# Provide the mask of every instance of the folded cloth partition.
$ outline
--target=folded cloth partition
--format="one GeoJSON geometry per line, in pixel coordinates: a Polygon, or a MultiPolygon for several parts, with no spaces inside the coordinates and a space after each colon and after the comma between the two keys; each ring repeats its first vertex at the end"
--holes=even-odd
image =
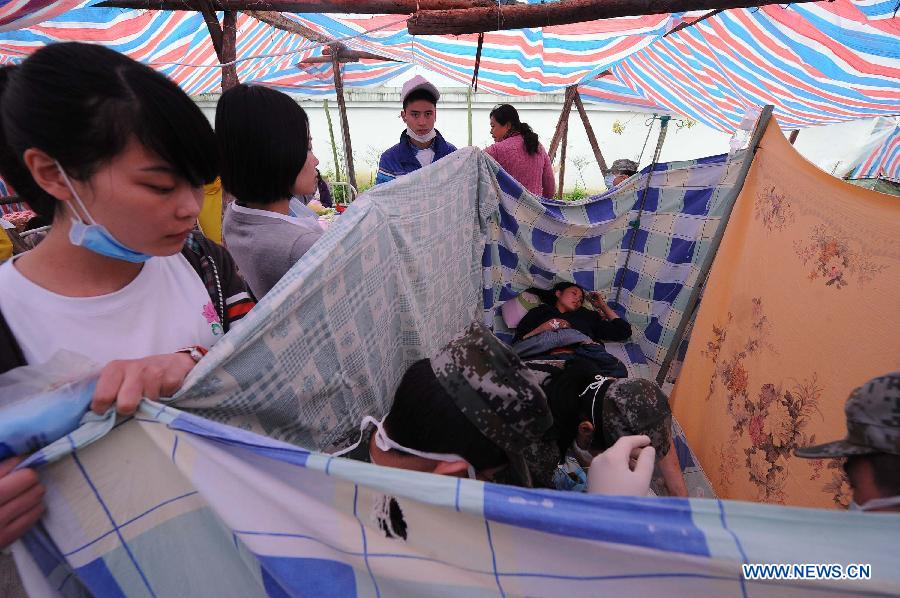
{"type": "Polygon", "coordinates": [[[99,441],[41,469],[49,506],[40,531],[31,534],[15,553],[20,564],[29,559],[40,573],[26,579],[30,588],[39,582],[65,596],[258,596],[377,597],[400,596],[586,596],[607,595],[778,596],[895,594],[900,591],[900,571],[895,565],[900,542],[900,515],[878,515],[783,507],[707,499],[602,497],[569,492],[528,490],[451,477],[390,469],[309,452],[288,444],[145,402],[137,416],[117,427],[99,441]],[[763,563],[869,564],[872,580],[750,580],[743,577],[742,565],[763,563]]]}

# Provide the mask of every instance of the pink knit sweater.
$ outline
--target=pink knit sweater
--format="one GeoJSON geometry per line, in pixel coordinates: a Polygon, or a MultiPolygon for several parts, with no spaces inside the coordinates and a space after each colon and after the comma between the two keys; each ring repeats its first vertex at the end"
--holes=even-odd
{"type": "Polygon", "coordinates": [[[543,146],[539,144],[538,151],[533,155],[529,155],[525,148],[524,140],[520,134],[507,138],[488,147],[485,152],[496,160],[503,169],[533,194],[543,197],[552,197],[555,192],[555,180],[549,156],[543,146]]]}

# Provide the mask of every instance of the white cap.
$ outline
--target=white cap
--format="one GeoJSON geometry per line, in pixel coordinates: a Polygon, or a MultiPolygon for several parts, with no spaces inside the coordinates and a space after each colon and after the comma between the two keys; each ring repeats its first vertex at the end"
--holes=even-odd
{"type": "Polygon", "coordinates": [[[417,75],[404,83],[401,89],[401,102],[405,101],[406,97],[411,93],[419,89],[425,89],[434,96],[437,101],[440,97],[440,93],[436,87],[422,76],[421,75],[417,75]]]}

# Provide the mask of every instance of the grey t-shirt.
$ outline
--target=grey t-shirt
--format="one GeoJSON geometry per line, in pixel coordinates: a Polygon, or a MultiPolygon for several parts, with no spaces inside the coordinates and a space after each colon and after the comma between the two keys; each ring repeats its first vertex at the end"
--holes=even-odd
{"type": "Polygon", "coordinates": [[[231,203],[225,213],[223,224],[223,238],[242,275],[257,299],[261,299],[301,257],[323,233],[316,218],[297,218],[263,210],[248,208],[231,203]]]}

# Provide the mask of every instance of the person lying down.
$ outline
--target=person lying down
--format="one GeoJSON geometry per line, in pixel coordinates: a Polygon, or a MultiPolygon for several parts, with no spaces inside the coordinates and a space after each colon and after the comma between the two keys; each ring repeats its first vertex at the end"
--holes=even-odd
{"type": "MultiPolygon", "coordinates": [[[[560,425],[570,428],[574,418],[554,419],[555,413],[547,395],[554,397],[565,391],[563,386],[557,391],[546,374],[529,370],[514,352],[483,325],[476,322],[431,358],[418,361],[407,370],[397,390],[390,410],[381,421],[366,416],[361,425],[361,437],[357,444],[336,454],[354,459],[392,467],[479,479],[528,487],[554,488],[556,473],[573,441],[575,429],[561,430],[560,425]]],[[[620,463],[615,463],[616,475],[601,486],[607,494],[647,494],[654,459],[650,456],[650,469],[630,467],[629,449],[621,452],[620,463]]],[[[608,450],[618,441],[632,445],[640,451],[655,453],[649,436],[625,436],[620,434],[609,443],[608,450]]],[[[660,417],[652,416],[658,426],[671,425],[666,403],[660,417]]],[[[671,440],[660,432],[657,443],[663,453],[671,440]]],[[[574,376],[569,374],[566,380],[569,386],[574,376]]]]}
{"type": "Polygon", "coordinates": [[[605,375],[621,378],[627,377],[627,370],[624,364],[606,351],[602,341],[626,341],[632,334],[631,325],[614,311],[597,292],[586,293],[582,287],[572,282],[560,282],[550,290],[528,289],[541,298],[542,303],[528,311],[517,324],[512,347],[521,358],[528,360],[566,360],[578,357],[591,360],[597,364],[605,375]],[[587,309],[584,305],[586,299],[594,309],[587,309]]]}

